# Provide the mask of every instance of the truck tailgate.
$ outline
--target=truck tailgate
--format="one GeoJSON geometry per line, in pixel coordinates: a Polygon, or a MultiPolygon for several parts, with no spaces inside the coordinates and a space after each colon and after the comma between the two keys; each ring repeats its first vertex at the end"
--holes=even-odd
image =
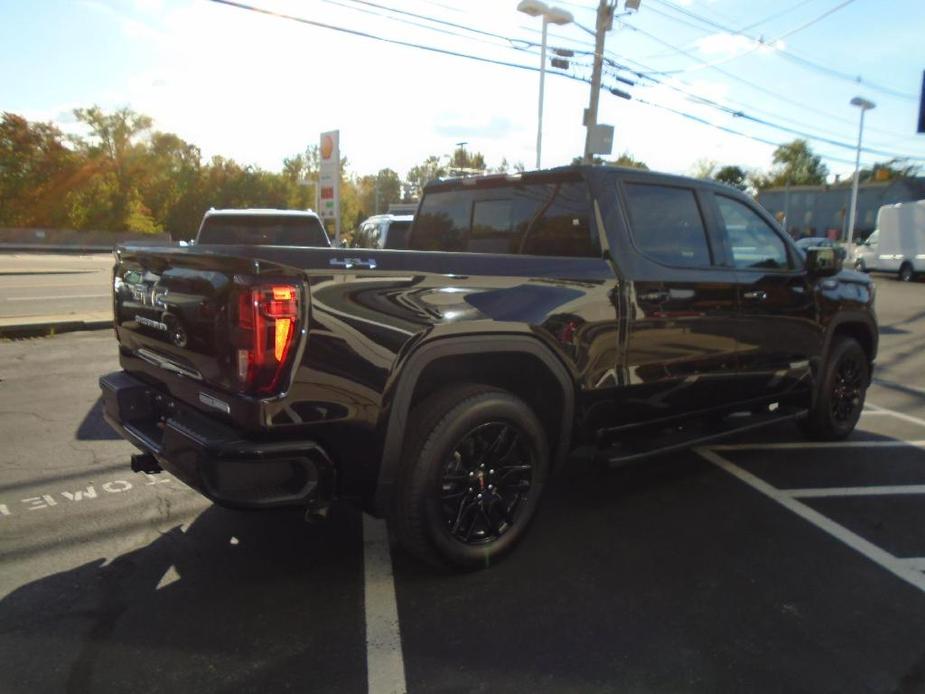
{"type": "Polygon", "coordinates": [[[308,311],[307,286],[300,271],[277,263],[235,256],[234,245],[219,249],[119,247],[113,278],[115,325],[122,352],[147,363],[146,371],[165,381],[180,378],[226,393],[253,396],[273,396],[286,388],[288,371],[305,333],[308,311]]]}

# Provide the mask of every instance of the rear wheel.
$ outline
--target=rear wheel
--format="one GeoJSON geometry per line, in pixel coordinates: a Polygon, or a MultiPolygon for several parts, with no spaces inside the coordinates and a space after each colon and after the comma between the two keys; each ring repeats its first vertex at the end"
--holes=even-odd
{"type": "Polygon", "coordinates": [[[898,279],[903,282],[911,282],[914,278],[914,268],[910,263],[906,262],[900,267],[898,275],[898,279]]]}
{"type": "Polygon", "coordinates": [[[485,386],[465,385],[446,389],[426,400],[412,412],[401,482],[390,520],[403,547],[426,562],[467,570],[486,568],[513,548],[523,536],[536,508],[549,468],[548,446],[541,424],[527,404],[509,392],[485,386]]]}
{"type": "Polygon", "coordinates": [[[818,440],[840,440],[846,438],[855,428],[863,408],[869,377],[869,367],[866,353],[855,339],[845,336],[835,337],[830,354],[821,377],[815,402],[802,426],[805,434],[810,438],[818,440]]]}

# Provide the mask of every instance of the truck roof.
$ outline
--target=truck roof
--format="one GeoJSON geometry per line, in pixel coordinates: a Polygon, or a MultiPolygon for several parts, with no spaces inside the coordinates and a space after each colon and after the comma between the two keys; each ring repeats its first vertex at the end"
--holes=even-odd
{"type": "Polygon", "coordinates": [[[218,209],[213,208],[206,211],[205,216],[222,215],[257,216],[271,216],[318,217],[317,213],[310,209],[304,210],[280,209],[266,208],[240,208],[218,209]]]}
{"type": "Polygon", "coordinates": [[[480,176],[437,178],[426,185],[424,191],[434,188],[464,186],[476,186],[500,182],[506,180],[513,182],[532,178],[558,174],[582,174],[588,178],[612,175],[616,173],[639,179],[649,179],[653,182],[671,183],[685,185],[697,184],[699,186],[708,186],[727,193],[731,192],[740,193],[738,189],[720,182],[704,179],[697,179],[685,176],[629,167],[606,165],[593,165],[581,164],[526,171],[512,174],[491,174],[480,176]]]}

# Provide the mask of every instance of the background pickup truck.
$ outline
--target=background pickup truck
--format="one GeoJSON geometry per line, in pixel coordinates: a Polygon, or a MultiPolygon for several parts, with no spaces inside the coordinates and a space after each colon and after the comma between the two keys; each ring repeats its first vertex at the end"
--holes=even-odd
{"type": "Polygon", "coordinates": [[[310,210],[291,210],[252,208],[244,209],[210,209],[205,213],[195,240],[196,244],[240,244],[331,247],[330,242],[318,215],[310,210]]]}
{"type": "Polygon", "coordinates": [[[405,251],[204,244],[188,248],[120,247],[114,272],[115,324],[123,371],[101,378],[106,418],[141,451],[132,467],[149,473],[164,468],[218,503],[251,508],[299,504],[319,514],[333,498],[353,497],[375,514],[387,516],[400,544],[421,558],[466,569],[486,566],[520,540],[554,471],[589,456],[616,464],[776,419],[793,416],[813,438],[848,436],[859,418],[878,344],[871,283],[864,274],[842,270],[832,248],[809,249],[804,257],[751,198],[719,184],[640,171],[597,167],[569,167],[532,173],[434,182],[425,189],[405,251]]]}

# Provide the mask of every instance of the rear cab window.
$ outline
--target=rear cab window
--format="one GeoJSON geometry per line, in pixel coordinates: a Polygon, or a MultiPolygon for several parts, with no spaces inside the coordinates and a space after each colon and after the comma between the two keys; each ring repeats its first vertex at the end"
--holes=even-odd
{"type": "Polygon", "coordinates": [[[479,253],[575,257],[601,257],[601,250],[596,228],[592,221],[590,192],[586,183],[578,173],[526,176],[519,180],[501,177],[469,187],[464,183],[436,187],[426,192],[408,238],[408,248],[415,250],[448,251],[479,253]]]}
{"type": "Polygon", "coordinates": [[[327,247],[330,243],[319,220],[314,216],[290,215],[227,215],[218,214],[207,216],[203,221],[197,240],[197,244],[268,245],[281,245],[327,247]]]}

